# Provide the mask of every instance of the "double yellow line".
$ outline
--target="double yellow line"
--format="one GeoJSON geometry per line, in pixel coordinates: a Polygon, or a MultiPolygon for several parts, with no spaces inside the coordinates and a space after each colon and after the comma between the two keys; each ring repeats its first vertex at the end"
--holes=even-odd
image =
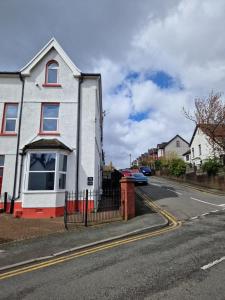
{"type": "MultiPolygon", "coordinates": [[[[159,212],[165,216],[170,222],[170,226],[157,230],[153,232],[145,233],[135,236],[128,238],[124,238],[116,241],[110,242],[84,250],[79,251],[71,254],[66,255],[56,258],[48,259],[50,260],[23,267],[19,267],[13,270],[0,274],[0,280],[6,279],[12,277],[19,275],[37,270],[55,265],[77,258],[112,248],[130,243],[144,239],[157,236],[177,228],[182,224],[176,220],[177,219],[163,209],[159,212]]],[[[151,202],[147,199],[145,199],[149,206],[151,206],[158,210],[159,208],[158,206],[151,202]]],[[[141,196],[144,197],[144,195],[141,196]]]]}

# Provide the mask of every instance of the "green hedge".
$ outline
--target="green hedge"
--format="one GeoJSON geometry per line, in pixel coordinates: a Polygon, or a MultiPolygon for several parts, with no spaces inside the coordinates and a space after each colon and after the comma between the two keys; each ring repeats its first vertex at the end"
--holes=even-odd
{"type": "Polygon", "coordinates": [[[203,171],[206,172],[207,172],[208,176],[214,175],[215,176],[218,172],[221,167],[221,164],[219,160],[215,158],[211,159],[209,159],[203,163],[202,168],[203,171]]]}
{"type": "Polygon", "coordinates": [[[174,176],[178,177],[184,174],[185,174],[186,170],[186,164],[183,160],[179,158],[176,158],[171,160],[170,159],[168,169],[170,174],[174,176]]]}

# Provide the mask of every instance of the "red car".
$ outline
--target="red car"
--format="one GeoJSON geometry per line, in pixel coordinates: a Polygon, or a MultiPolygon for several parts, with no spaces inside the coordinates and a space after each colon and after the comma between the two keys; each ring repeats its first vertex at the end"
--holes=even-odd
{"type": "Polygon", "coordinates": [[[128,177],[132,176],[132,174],[130,170],[121,170],[121,172],[123,176],[124,177],[128,177]]]}

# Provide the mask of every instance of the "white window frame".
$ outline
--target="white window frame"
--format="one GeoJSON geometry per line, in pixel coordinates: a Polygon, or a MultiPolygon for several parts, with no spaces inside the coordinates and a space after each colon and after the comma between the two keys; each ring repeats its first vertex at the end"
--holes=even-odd
{"type": "Polygon", "coordinates": [[[59,65],[57,61],[50,61],[49,63],[48,61],[47,68],[46,73],[47,71],[46,78],[46,83],[50,85],[52,84],[55,85],[53,84],[58,84],[58,79],[59,65]],[[49,82],[49,70],[56,70],[56,82],[49,82]],[[51,65],[52,65],[54,64],[57,66],[51,67],[51,65]]]}
{"type": "Polygon", "coordinates": [[[44,133],[58,133],[59,131],[59,115],[60,103],[53,103],[49,102],[51,103],[42,103],[41,116],[41,132],[44,133]],[[44,107],[45,105],[54,106],[58,106],[58,117],[44,117],[44,107]],[[44,130],[44,120],[56,120],[57,122],[56,121],[57,126],[56,130],[52,131],[44,130]]]}
{"type": "Polygon", "coordinates": [[[17,126],[18,114],[18,110],[19,106],[18,103],[6,103],[5,106],[4,114],[3,119],[4,117],[3,132],[6,133],[16,133],[17,131],[17,126]],[[12,118],[13,117],[8,117],[6,116],[7,112],[7,107],[10,106],[16,106],[17,108],[17,113],[16,117],[12,118]],[[13,131],[6,130],[6,126],[7,120],[15,120],[15,130],[13,131]]]}
{"type": "MultiPolygon", "coordinates": [[[[24,192],[27,193],[48,193],[65,192],[66,190],[66,186],[65,189],[59,189],[59,173],[62,173],[60,172],[59,171],[59,155],[62,154],[67,156],[67,161],[68,163],[68,154],[66,151],[60,150],[50,150],[42,149],[44,150],[37,149],[39,150],[32,150],[27,153],[26,167],[25,169],[24,188],[24,192]],[[33,154],[34,153],[42,153],[47,154],[49,153],[56,154],[55,169],[54,171],[31,171],[31,173],[49,173],[51,172],[55,174],[54,179],[54,189],[52,190],[29,190],[28,188],[29,180],[30,166],[30,162],[31,154],[33,154]]],[[[66,172],[62,172],[65,173],[67,177],[68,165],[67,163],[67,171],[66,172]]],[[[66,183],[67,185],[67,180],[66,183]]]]}
{"type": "MultiPolygon", "coordinates": [[[[57,183],[58,187],[57,185],[58,190],[63,191],[61,190],[65,190],[65,187],[64,189],[60,189],[59,186],[59,174],[65,174],[67,178],[67,165],[66,167],[66,171],[60,171],[59,168],[59,159],[60,155],[66,155],[64,153],[59,152],[58,155],[58,167],[57,172],[58,170],[57,174],[58,172],[58,180],[57,178],[58,182],[57,183]]],[[[67,156],[67,162],[68,160],[68,155],[65,156],[67,156]]]]}

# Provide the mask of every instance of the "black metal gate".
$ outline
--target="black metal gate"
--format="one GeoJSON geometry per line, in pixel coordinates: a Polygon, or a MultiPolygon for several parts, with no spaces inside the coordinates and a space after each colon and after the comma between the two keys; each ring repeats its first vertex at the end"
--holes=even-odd
{"type": "Polygon", "coordinates": [[[65,197],[64,220],[66,229],[69,223],[76,223],[82,225],[88,226],[90,224],[94,224],[112,221],[121,220],[122,216],[121,209],[121,193],[119,187],[107,187],[109,188],[104,188],[102,192],[98,191],[86,190],[78,193],[78,200],[76,192],[66,192],[65,197]]]}

